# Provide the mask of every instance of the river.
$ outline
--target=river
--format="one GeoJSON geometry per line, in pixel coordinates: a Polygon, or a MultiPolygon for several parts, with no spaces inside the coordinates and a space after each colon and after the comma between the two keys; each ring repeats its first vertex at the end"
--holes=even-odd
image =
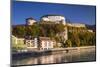
{"type": "Polygon", "coordinates": [[[20,59],[12,60],[12,64],[15,65],[27,65],[34,64],[32,65],[43,64],[47,64],[60,63],[64,63],[77,62],[91,61],[95,61],[96,59],[96,53],[95,48],[90,48],[92,49],[87,49],[73,50],[71,52],[71,50],[67,53],[62,53],[49,55],[34,57],[30,57],[22,59],[20,59]]]}

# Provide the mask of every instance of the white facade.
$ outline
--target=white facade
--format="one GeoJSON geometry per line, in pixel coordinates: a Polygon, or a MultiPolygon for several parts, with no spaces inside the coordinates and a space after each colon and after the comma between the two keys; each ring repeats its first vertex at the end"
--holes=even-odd
{"type": "Polygon", "coordinates": [[[38,43],[37,38],[33,38],[35,39],[26,39],[25,41],[28,49],[29,48],[38,48],[38,43]]]}
{"type": "Polygon", "coordinates": [[[85,24],[77,23],[67,23],[68,26],[75,27],[86,27],[85,24]]]}
{"type": "Polygon", "coordinates": [[[33,25],[36,21],[32,18],[28,18],[27,20],[26,18],[26,24],[29,25],[33,25]]]}
{"type": "Polygon", "coordinates": [[[26,39],[22,38],[18,38],[12,35],[12,43],[17,44],[24,44],[24,40],[26,39]]]}
{"type": "Polygon", "coordinates": [[[54,48],[53,47],[56,43],[56,41],[51,39],[47,37],[40,37],[40,41],[41,49],[45,50],[46,48],[46,50],[50,49],[54,48]]]}
{"type": "Polygon", "coordinates": [[[48,37],[40,37],[39,41],[37,38],[29,39],[22,38],[18,38],[12,35],[12,44],[18,44],[18,45],[22,44],[26,46],[27,48],[27,50],[29,50],[33,51],[34,49],[38,49],[38,45],[39,47],[40,46],[40,49],[45,50],[46,48],[46,50],[50,49],[54,48],[53,47],[56,43],[56,41],[51,39],[48,37]],[[40,45],[39,45],[39,44],[40,44],[40,45]]]}
{"type": "Polygon", "coordinates": [[[93,32],[93,30],[88,30],[88,32],[93,32]]]}
{"type": "Polygon", "coordinates": [[[45,21],[49,21],[57,23],[61,23],[65,25],[66,24],[65,17],[61,16],[53,15],[48,16],[50,15],[42,17],[41,21],[42,20],[45,21]]]}
{"type": "Polygon", "coordinates": [[[52,41],[41,41],[41,47],[43,50],[46,49],[52,49],[54,45],[52,41]]]}
{"type": "Polygon", "coordinates": [[[36,38],[34,38],[34,44],[37,49],[38,46],[38,39],[36,38]]]}
{"type": "Polygon", "coordinates": [[[17,37],[13,36],[14,35],[11,35],[12,39],[12,44],[17,44],[17,37]]]}

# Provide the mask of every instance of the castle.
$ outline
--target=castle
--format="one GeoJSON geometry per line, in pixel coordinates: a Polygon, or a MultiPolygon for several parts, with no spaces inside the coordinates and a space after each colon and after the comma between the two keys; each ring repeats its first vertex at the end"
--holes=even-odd
{"type": "MultiPolygon", "coordinates": [[[[70,23],[66,22],[66,18],[64,16],[60,15],[46,15],[42,16],[40,21],[43,21],[40,23],[45,22],[45,24],[49,22],[51,22],[55,24],[60,24],[60,23],[64,25],[66,25],[72,27],[86,27],[85,24],[77,23],[70,23]]],[[[61,36],[64,37],[64,40],[68,40],[68,31],[67,27],[65,27],[65,31],[60,33],[61,36]]],[[[32,24],[36,23],[36,20],[35,20],[31,18],[27,18],[29,19],[25,19],[27,20],[26,24],[29,25],[34,25],[32,24]]]]}
{"type": "Polygon", "coordinates": [[[50,21],[58,24],[61,23],[65,25],[66,25],[65,17],[60,15],[44,15],[46,16],[42,16],[41,19],[43,21],[48,21],[46,22],[50,21]]]}
{"type": "MultiPolygon", "coordinates": [[[[39,23],[46,22],[44,23],[49,22],[51,22],[55,24],[60,24],[60,23],[64,25],[65,26],[67,26],[63,29],[65,29],[65,31],[60,33],[59,35],[61,35],[64,39],[65,41],[68,40],[68,32],[72,32],[74,30],[69,30],[68,27],[72,27],[73,29],[73,27],[80,28],[80,27],[85,28],[86,27],[85,24],[77,23],[69,23],[64,20],[66,20],[64,16],[58,15],[44,15],[46,16],[42,16],[40,21],[43,21],[39,23]]],[[[33,49],[37,49],[38,48],[38,44],[42,45],[41,46],[41,48],[39,48],[44,50],[45,49],[52,49],[55,44],[58,43],[53,39],[48,38],[50,37],[39,37],[38,39],[36,38],[30,38],[24,39],[26,38],[23,39],[24,38],[19,38],[12,36],[12,38],[15,38],[15,43],[17,43],[17,41],[22,39],[22,41],[24,44],[24,40],[27,46],[27,49],[31,49],[29,50],[33,49]]],[[[27,18],[26,21],[26,25],[30,26],[31,25],[35,24],[37,21],[31,17],[32,18],[27,18]]],[[[92,30],[89,30],[89,32],[92,32],[92,30]]]]}

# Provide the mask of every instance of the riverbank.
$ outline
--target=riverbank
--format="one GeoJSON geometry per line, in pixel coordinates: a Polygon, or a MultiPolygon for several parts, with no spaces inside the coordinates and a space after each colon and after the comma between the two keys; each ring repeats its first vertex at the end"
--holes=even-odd
{"type": "MultiPolygon", "coordinates": [[[[35,64],[33,65],[42,64],[46,64],[59,63],[63,63],[76,62],[80,62],[95,61],[96,59],[96,51],[95,46],[89,46],[87,47],[77,47],[71,48],[73,47],[69,48],[63,48],[62,50],[68,49],[69,51],[67,53],[64,51],[59,52],[61,49],[60,48],[56,50],[56,49],[51,50],[53,51],[52,54],[48,54],[49,52],[45,54],[39,55],[41,54],[37,55],[32,55],[32,56],[30,55],[35,53],[33,53],[27,54],[30,56],[25,57],[25,55],[23,54],[20,55],[15,57],[16,58],[11,60],[13,61],[12,64],[15,65],[26,65],[35,64]],[[19,57],[21,58],[18,58],[19,57]]],[[[42,53],[43,52],[45,51],[38,51],[42,53]]]]}
{"type": "Polygon", "coordinates": [[[21,59],[29,57],[37,57],[47,55],[56,54],[67,53],[71,53],[76,54],[80,53],[81,50],[83,52],[88,51],[95,50],[95,46],[85,46],[83,47],[76,47],[62,48],[58,48],[47,50],[40,50],[29,52],[24,52],[16,53],[12,53],[12,59],[21,59]]]}

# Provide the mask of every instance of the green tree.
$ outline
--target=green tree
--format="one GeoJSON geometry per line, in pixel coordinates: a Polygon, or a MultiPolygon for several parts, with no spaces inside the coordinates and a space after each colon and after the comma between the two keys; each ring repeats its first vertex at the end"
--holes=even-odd
{"type": "Polygon", "coordinates": [[[32,37],[38,36],[40,32],[40,28],[39,25],[35,24],[34,25],[28,26],[26,26],[26,36],[34,36],[32,37]]]}
{"type": "Polygon", "coordinates": [[[12,34],[18,37],[24,37],[25,35],[25,26],[15,26],[17,27],[13,27],[12,30],[12,34]]]}
{"type": "Polygon", "coordinates": [[[72,47],[72,43],[71,40],[66,40],[66,43],[67,47],[72,47]]]}
{"type": "Polygon", "coordinates": [[[70,41],[71,40],[73,48],[74,47],[79,47],[80,45],[80,40],[77,32],[73,31],[75,32],[69,33],[68,32],[69,36],[70,41]]]}

